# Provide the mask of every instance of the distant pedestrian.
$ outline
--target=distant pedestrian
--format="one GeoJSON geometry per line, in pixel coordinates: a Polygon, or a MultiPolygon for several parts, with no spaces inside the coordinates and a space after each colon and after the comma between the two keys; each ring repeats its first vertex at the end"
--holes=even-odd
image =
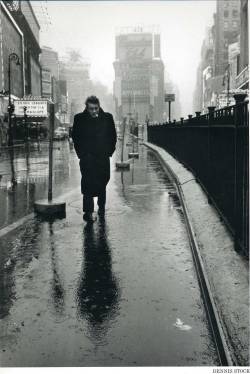
{"type": "Polygon", "coordinates": [[[82,177],[81,182],[81,191],[83,195],[83,219],[87,221],[93,222],[94,202],[94,196],[98,197],[97,203],[99,208],[98,214],[104,216],[105,212],[106,196],[106,186],[110,178],[110,162],[109,157],[111,157],[115,150],[116,142],[117,138],[115,126],[112,114],[103,111],[100,105],[99,99],[95,96],[91,96],[87,98],[84,111],[75,115],[72,133],[72,137],[75,150],[80,161],[80,169],[82,177]]]}

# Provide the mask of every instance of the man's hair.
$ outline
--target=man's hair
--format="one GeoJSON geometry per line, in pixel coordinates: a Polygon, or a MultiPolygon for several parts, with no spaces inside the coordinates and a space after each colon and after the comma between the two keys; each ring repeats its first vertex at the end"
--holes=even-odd
{"type": "Polygon", "coordinates": [[[100,106],[100,102],[98,98],[96,96],[92,95],[88,97],[87,98],[85,102],[86,108],[89,103],[94,104],[98,104],[96,105],[100,106]]]}

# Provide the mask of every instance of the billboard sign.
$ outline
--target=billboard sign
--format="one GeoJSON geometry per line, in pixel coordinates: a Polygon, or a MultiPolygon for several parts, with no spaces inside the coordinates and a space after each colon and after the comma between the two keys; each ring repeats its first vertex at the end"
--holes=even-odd
{"type": "Polygon", "coordinates": [[[152,40],[152,34],[145,34],[135,34],[121,35],[117,41],[118,45],[118,57],[120,61],[141,61],[145,60],[152,59],[152,49],[153,45],[152,40]]]}
{"type": "Polygon", "coordinates": [[[15,111],[15,115],[18,116],[24,116],[24,107],[28,108],[27,109],[26,112],[27,116],[34,117],[48,117],[47,102],[46,100],[14,100],[15,111]]]}
{"type": "Polygon", "coordinates": [[[227,107],[229,103],[229,106],[234,105],[235,105],[235,100],[231,94],[229,97],[229,102],[228,104],[228,99],[227,94],[222,94],[224,93],[220,94],[217,97],[216,103],[216,107],[220,109],[221,108],[227,107]]]}
{"type": "Polygon", "coordinates": [[[175,101],[175,94],[165,94],[165,102],[170,102],[175,101]]]}

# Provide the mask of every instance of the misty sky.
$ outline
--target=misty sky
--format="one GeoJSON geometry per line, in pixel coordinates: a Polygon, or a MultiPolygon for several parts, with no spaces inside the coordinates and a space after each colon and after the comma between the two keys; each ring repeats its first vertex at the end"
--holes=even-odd
{"type": "Polygon", "coordinates": [[[115,56],[115,31],[117,27],[126,26],[132,26],[140,24],[149,25],[159,25],[161,33],[161,44],[162,58],[171,79],[179,87],[183,117],[192,112],[192,100],[196,77],[196,71],[200,58],[200,50],[205,33],[206,27],[212,25],[213,17],[216,7],[216,1],[211,0],[181,1],[166,0],[166,1],[45,1],[52,24],[49,28],[42,27],[40,38],[41,44],[54,48],[62,56],[68,48],[75,48],[81,51],[82,55],[88,58],[91,63],[91,78],[107,85],[111,93],[114,76],[113,63],[115,56]]]}

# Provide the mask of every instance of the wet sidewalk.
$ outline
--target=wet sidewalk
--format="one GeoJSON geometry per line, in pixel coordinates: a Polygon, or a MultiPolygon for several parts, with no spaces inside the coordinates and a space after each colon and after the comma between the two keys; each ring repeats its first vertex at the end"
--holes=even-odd
{"type": "MultiPolygon", "coordinates": [[[[40,142],[40,144],[34,143],[24,146],[20,146],[10,149],[0,150],[0,205],[1,209],[0,220],[0,229],[7,226],[32,212],[35,201],[47,197],[48,185],[48,142],[40,142]]],[[[76,161],[74,149],[67,141],[55,141],[53,149],[54,154],[53,161],[54,166],[53,193],[55,198],[72,190],[72,186],[77,185],[78,181],[78,164],[76,161]]]]}
{"type": "MultiPolygon", "coordinates": [[[[2,296],[0,302],[0,356],[1,366],[185,366],[218,365],[218,360],[214,344],[210,333],[193,263],[181,206],[173,186],[153,154],[143,146],[139,146],[140,159],[131,161],[131,171],[121,173],[114,170],[115,159],[119,153],[119,149],[112,159],[111,181],[108,186],[108,195],[106,220],[99,219],[91,226],[82,221],[82,198],[80,192],[73,192],[67,199],[67,218],[48,223],[36,218],[0,239],[0,253],[0,291],[2,296]]],[[[79,165],[75,157],[74,165],[79,165]]]]}

